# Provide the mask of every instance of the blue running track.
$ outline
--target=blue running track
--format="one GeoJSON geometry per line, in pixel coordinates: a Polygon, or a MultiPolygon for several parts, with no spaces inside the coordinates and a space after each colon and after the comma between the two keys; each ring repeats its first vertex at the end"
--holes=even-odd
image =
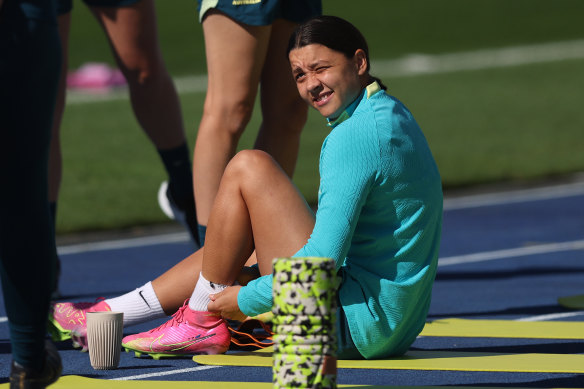
{"type": "MultiPolygon", "coordinates": [[[[571,311],[558,306],[557,297],[584,294],[584,182],[574,182],[562,185],[451,197],[446,198],[441,253],[429,319],[453,318],[474,319],[584,321],[584,311],[571,311]]],[[[61,292],[65,301],[91,301],[98,297],[112,297],[131,290],[154,278],[191,252],[186,234],[180,233],[59,247],[63,268],[61,292]]],[[[91,368],[88,355],[72,348],[70,342],[60,342],[58,346],[64,361],[64,373],[104,379],[226,381],[271,382],[271,368],[199,366],[189,358],[152,360],[148,358],[135,358],[133,354],[123,353],[119,369],[110,371],[96,371],[91,368]]],[[[397,385],[451,385],[584,388],[584,374],[473,372],[445,371],[339,369],[338,380],[341,384],[397,385]]],[[[584,340],[453,338],[420,337],[413,345],[413,350],[437,350],[512,353],[584,354],[584,340]]],[[[10,345],[3,301],[0,301],[0,383],[7,382],[10,363],[10,345]]],[[[150,329],[164,320],[124,329],[129,334],[150,329]]]]}

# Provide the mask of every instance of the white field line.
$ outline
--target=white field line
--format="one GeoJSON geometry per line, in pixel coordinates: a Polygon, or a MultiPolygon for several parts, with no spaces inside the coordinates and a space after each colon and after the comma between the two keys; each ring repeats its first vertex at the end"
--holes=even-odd
{"type": "Polygon", "coordinates": [[[545,200],[575,196],[584,195],[584,181],[574,183],[551,186],[498,192],[446,198],[443,205],[445,211],[469,208],[506,204],[521,203],[531,201],[545,200]]]}
{"type": "Polygon", "coordinates": [[[139,375],[129,376],[123,377],[113,378],[110,380],[134,380],[145,379],[154,377],[158,377],[170,375],[187,373],[192,372],[210,369],[222,367],[223,366],[214,366],[207,365],[203,366],[199,366],[191,368],[179,369],[160,372],[143,374],[139,375]]]}
{"type": "Polygon", "coordinates": [[[440,258],[438,264],[439,267],[480,262],[499,259],[551,253],[565,251],[584,250],[584,240],[576,240],[567,242],[544,244],[516,248],[482,252],[464,255],[447,257],[440,258]]]}
{"type": "Polygon", "coordinates": [[[584,315],[584,311],[580,310],[580,311],[567,312],[561,313],[550,314],[534,316],[524,318],[516,319],[516,321],[548,321],[552,320],[568,318],[577,316],[584,315]]]}
{"type": "Polygon", "coordinates": [[[183,233],[177,233],[125,239],[98,242],[94,242],[71,245],[58,247],[58,254],[63,255],[74,254],[86,252],[102,251],[106,251],[114,249],[124,249],[136,247],[143,247],[161,244],[183,242],[187,242],[191,240],[187,232],[183,233]]]}
{"type": "MultiPolygon", "coordinates": [[[[489,194],[480,194],[448,199],[444,201],[444,211],[466,208],[498,205],[528,201],[542,200],[580,195],[584,194],[584,182],[577,183],[521,190],[501,192],[489,194]]],[[[105,251],[115,249],[120,249],[149,246],[160,244],[180,242],[188,242],[190,239],[187,233],[178,233],[100,242],[86,243],[64,246],[59,246],[58,251],[59,255],[75,254],[84,252],[105,251]]],[[[490,252],[486,253],[479,253],[440,259],[443,260],[457,260],[461,257],[467,257],[471,256],[471,260],[477,256],[494,255],[490,252]]],[[[495,253],[496,259],[502,255],[499,251],[495,253]]],[[[522,248],[514,250],[524,250],[522,248]]]]}
{"type": "Polygon", "coordinates": [[[381,76],[394,77],[401,77],[452,72],[516,66],[584,58],[584,40],[568,41],[490,49],[486,49],[447,54],[430,55],[420,54],[412,54],[396,60],[372,61],[371,68],[372,74],[381,76]]]}
{"type": "MultiPolygon", "coordinates": [[[[427,54],[410,54],[398,59],[371,61],[372,74],[381,77],[405,77],[421,75],[485,69],[525,65],[576,59],[584,59],[584,40],[567,41],[479,50],[464,52],[431,55],[427,54]]],[[[67,96],[67,105],[105,101],[124,100],[128,98],[128,92],[124,87],[108,93],[89,93],[77,91],[68,91],[67,96]]],[[[179,93],[201,93],[206,91],[207,81],[207,75],[194,75],[174,78],[175,84],[179,93]]]]}

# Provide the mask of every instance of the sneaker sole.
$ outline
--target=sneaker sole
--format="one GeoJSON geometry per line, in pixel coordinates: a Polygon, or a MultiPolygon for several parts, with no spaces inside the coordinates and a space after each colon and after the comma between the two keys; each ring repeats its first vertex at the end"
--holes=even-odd
{"type": "Polygon", "coordinates": [[[137,350],[123,345],[126,353],[133,351],[136,358],[140,358],[143,356],[150,356],[153,360],[158,360],[161,358],[175,358],[186,357],[190,358],[198,354],[192,353],[163,353],[149,352],[141,350],[137,350]]]}
{"type": "Polygon", "coordinates": [[[51,317],[47,326],[47,330],[50,336],[52,341],[59,342],[68,340],[72,340],[72,344],[74,348],[80,348],[82,352],[87,352],[87,348],[81,344],[72,339],[71,332],[70,330],[66,330],[61,327],[58,323],[53,321],[51,317]]]}
{"type": "Polygon", "coordinates": [[[59,341],[63,341],[71,339],[71,330],[66,330],[60,326],[57,322],[53,320],[52,315],[49,317],[47,329],[53,341],[57,342],[59,341]]]}

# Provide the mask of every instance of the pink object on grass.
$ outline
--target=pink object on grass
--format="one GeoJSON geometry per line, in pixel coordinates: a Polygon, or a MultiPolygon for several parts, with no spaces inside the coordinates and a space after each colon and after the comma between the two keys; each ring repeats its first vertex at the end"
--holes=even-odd
{"type": "Polygon", "coordinates": [[[67,86],[72,88],[87,89],[107,89],[113,87],[125,85],[126,81],[123,75],[119,69],[113,68],[106,64],[102,63],[89,63],[82,65],[78,70],[67,73],[67,86]]]}

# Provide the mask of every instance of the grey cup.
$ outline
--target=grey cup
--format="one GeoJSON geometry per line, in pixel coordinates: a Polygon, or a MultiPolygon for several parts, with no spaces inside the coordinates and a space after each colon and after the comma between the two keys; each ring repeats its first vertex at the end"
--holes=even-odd
{"type": "Polygon", "coordinates": [[[97,370],[115,369],[119,366],[123,328],[123,312],[87,312],[87,334],[88,348],[91,366],[97,370]]]}

